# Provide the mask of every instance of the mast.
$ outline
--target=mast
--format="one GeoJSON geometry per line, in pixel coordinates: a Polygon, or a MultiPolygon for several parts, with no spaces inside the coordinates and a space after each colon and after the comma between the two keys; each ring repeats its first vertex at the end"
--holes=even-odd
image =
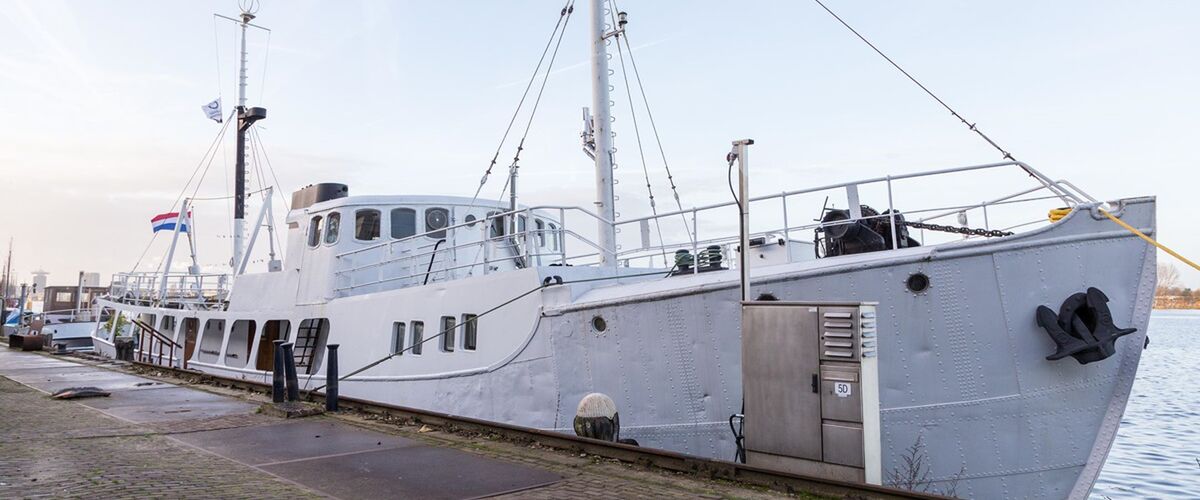
{"type": "Polygon", "coordinates": [[[238,94],[236,155],[233,253],[232,266],[234,270],[243,261],[245,248],[245,206],[246,196],[245,192],[246,174],[245,156],[246,148],[246,134],[253,123],[266,117],[266,109],[261,107],[246,108],[247,56],[246,39],[247,29],[255,16],[251,10],[243,10],[239,24],[241,31],[238,94]]]}
{"type": "Polygon", "coordinates": [[[7,306],[7,302],[9,298],[9,293],[11,277],[12,241],[13,242],[12,238],[10,237],[6,262],[3,279],[3,290],[0,290],[0,295],[2,295],[2,299],[0,299],[0,325],[5,324],[8,316],[7,306]]]}
{"type": "Polygon", "coordinates": [[[617,267],[616,257],[615,214],[613,184],[613,168],[609,73],[606,40],[610,34],[607,32],[604,13],[606,0],[590,0],[591,16],[592,107],[594,111],[592,122],[595,145],[594,155],[596,184],[596,209],[600,219],[598,223],[599,236],[598,243],[601,250],[601,265],[605,267],[617,267]]]}

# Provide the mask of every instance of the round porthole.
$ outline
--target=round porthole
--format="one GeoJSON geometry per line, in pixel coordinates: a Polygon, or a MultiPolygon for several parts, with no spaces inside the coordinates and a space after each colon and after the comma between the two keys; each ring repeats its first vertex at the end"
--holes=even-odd
{"type": "Polygon", "coordinates": [[[909,276],[906,281],[906,286],[912,293],[921,293],[927,290],[930,285],[929,277],[923,273],[918,272],[909,276]]]}
{"type": "Polygon", "coordinates": [[[596,332],[604,332],[607,328],[606,322],[601,316],[596,316],[591,319],[591,324],[593,328],[596,332]]]}
{"type": "Polygon", "coordinates": [[[469,227],[473,227],[474,226],[477,219],[473,214],[468,214],[465,218],[465,222],[469,227]]]}

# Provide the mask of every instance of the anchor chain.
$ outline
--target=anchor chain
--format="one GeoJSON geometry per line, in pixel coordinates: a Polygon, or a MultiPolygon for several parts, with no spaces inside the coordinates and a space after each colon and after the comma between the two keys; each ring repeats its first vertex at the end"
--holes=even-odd
{"type": "Polygon", "coordinates": [[[905,221],[904,225],[911,228],[922,229],[968,235],[987,237],[1001,237],[1013,235],[1015,233],[1006,231],[952,226],[915,222],[905,221]]]}

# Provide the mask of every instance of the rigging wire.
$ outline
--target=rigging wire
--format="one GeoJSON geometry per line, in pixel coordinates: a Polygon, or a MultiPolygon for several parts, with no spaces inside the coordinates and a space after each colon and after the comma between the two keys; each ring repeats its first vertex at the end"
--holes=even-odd
{"type": "MultiPolygon", "coordinates": [[[[1011,154],[999,145],[977,127],[975,123],[970,122],[956,111],[892,59],[835,13],[820,0],[812,0],[852,33],[872,49],[906,77],[948,111],[956,118],[985,141],[1002,154],[1003,158],[1012,161],[1017,161],[1011,154]]],[[[1024,166],[1017,164],[1031,176],[1037,177],[1024,166]]]]}
{"type": "MultiPolygon", "coordinates": [[[[630,108],[631,121],[633,126],[640,159],[643,170],[649,198],[649,203],[652,213],[656,231],[660,241],[660,248],[665,265],[669,261],[667,257],[664,238],[661,229],[661,224],[658,218],[657,208],[646,161],[643,144],[638,123],[636,110],[633,100],[632,88],[629,83],[628,74],[625,64],[624,52],[621,47],[621,32],[617,32],[615,36],[626,94],[630,108]]],[[[617,26],[617,21],[614,12],[616,8],[615,2],[612,2],[612,8],[608,10],[613,26],[617,26]]]]}
{"type": "MultiPolygon", "coordinates": [[[[282,204],[290,212],[291,208],[290,203],[284,194],[278,191],[282,188],[271,163],[265,145],[262,146],[263,157],[277,189],[275,194],[279,196],[282,204]]],[[[257,128],[251,128],[250,130],[254,136],[256,141],[262,144],[261,138],[257,131],[257,128]]]]}
{"type": "Polygon", "coordinates": [[[559,33],[560,28],[565,29],[565,20],[569,19],[569,15],[573,10],[574,0],[568,0],[560,12],[560,16],[557,21],[536,66],[530,78],[506,129],[496,149],[494,156],[481,179],[478,187],[469,205],[473,207],[475,201],[488,180],[503,147],[513,127],[536,78],[555,39],[555,35],[559,33]]]}
{"type": "MultiPolygon", "coordinates": [[[[476,315],[475,321],[491,313],[509,305],[535,292],[555,286],[628,278],[651,276],[658,276],[669,277],[676,270],[677,266],[673,266],[665,274],[661,271],[633,274],[605,276],[568,281],[561,281],[555,282],[548,278],[541,284],[509,299],[502,303],[476,315]]],[[[453,327],[447,328],[431,336],[424,338],[419,342],[397,351],[346,374],[338,377],[338,381],[342,381],[352,376],[374,367],[388,360],[441,337],[459,328],[464,328],[467,322],[455,322],[453,327]]],[[[310,390],[306,389],[306,396],[311,397],[312,393],[326,387],[326,385],[322,384],[310,390]]],[[[306,381],[305,386],[312,382],[311,375],[306,381]]]]}
{"type": "Polygon", "coordinates": [[[521,137],[514,155],[513,162],[510,166],[510,174],[506,180],[505,187],[501,193],[501,200],[508,186],[512,178],[512,174],[519,168],[518,166],[520,155],[524,148],[524,143],[528,136],[542,98],[562,41],[565,34],[566,27],[573,12],[573,5],[569,5],[565,9],[566,14],[561,31],[558,32],[558,38],[548,63],[528,118],[521,137]]]}
{"type": "MultiPolygon", "coordinates": [[[[674,180],[656,124],[636,62],[632,46],[626,32],[622,32],[629,52],[629,57],[637,85],[651,126],[664,168],[677,208],[680,212],[684,210],[678,190],[674,180]]],[[[695,238],[692,234],[686,215],[681,213],[680,218],[690,242],[694,242],[695,238]]],[[[612,10],[620,12],[615,0],[609,0],[612,4],[612,10]]]]}
{"type": "Polygon", "coordinates": [[[217,24],[218,18],[216,14],[213,15],[214,43],[216,57],[217,77],[217,87],[219,100],[223,99],[221,84],[222,80],[220,68],[221,62],[219,46],[218,23],[217,24]]]}
{"type": "MultiPolygon", "coordinates": [[[[560,12],[560,17],[535,70],[518,105],[493,158],[466,210],[468,213],[476,206],[476,202],[495,164],[499,154],[526,99],[529,91],[536,80],[552,43],[553,49],[544,74],[512,162],[509,167],[509,175],[505,176],[505,182],[501,189],[496,204],[501,204],[511,182],[515,171],[518,167],[519,158],[523,149],[549,78],[568,24],[573,11],[574,0],[570,0],[560,12]]],[[[482,251],[482,246],[476,253],[476,260],[482,251]]],[[[513,234],[517,230],[514,222],[513,234]]]]}
{"type": "Polygon", "coordinates": [[[259,104],[265,106],[264,96],[266,79],[269,61],[271,42],[271,37],[272,33],[269,29],[267,32],[268,36],[264,58],[264,63],[260,88],[259,104]]]}
{"type": "MultiPolygon", "coordinates": [[[[181,200],[202,166],[205,166],[205,159],[209,160],[209,166],[215,155],[215,151],[217,146],[220,142],[228,128],[231,119],[234,116],[232,111],[229,116],[224,122],[221,128],[208,148],[179,194],[166,211],[169,212],[176,207],[181,200]]],[[[158,233],[156,232],[148,243],[131,270],[131,272],[135,272],[140,264],[144,259],[156,238],[158,233]]]]}

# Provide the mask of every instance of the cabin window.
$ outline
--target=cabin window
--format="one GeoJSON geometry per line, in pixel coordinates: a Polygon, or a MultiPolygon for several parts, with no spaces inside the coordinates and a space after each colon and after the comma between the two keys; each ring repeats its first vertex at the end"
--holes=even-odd
{"type": "Polygon", "coordinates": [[[54,296],[54,302],[62,303],[73,302],[73,294],[70,292],[57,292],[54,296]]]}
{"type": "Polygon", "coordinates": [[[490,238],[498,238],[504,236],[506,232],[504,222],[504,217],[499,215],[499,212],[489,212],[488,217],[490,221],[490,238]]]}
{"type": "Polygon", "coordinates": [[[424,326],[422,321],[412,321],[411,346],[410,352],[415,355],[419,355],[422,353],[423,331],[424,326]]]}
{"type": "Polygon", "coordinates": [[[402,354],[404,347],[404,339],[406,326],[404,322],[394,322],[392,332],[392,340],[391,353],[396,354],[402,354]]]}
{"type": "Polygon", "coordinates": [[[476,350],[477,340],[477,332],[478,324],[477,315],[473,314],[465,314],[462,316],[463,328],[463,350],[472,351],[476,350]]]}
{"type": "Polygon", "coordinates": [[[298,328],[298,335],[294,347],[294,357],[297,370],[310,375],[319,367],[322,360],[329,329],[329,320],[324,318],[303,319],[298,328]]]}
{"type": "Polygon", "coordinates": [[[444,316],[441,318],[442,338],[442,342],[441,343],[443,352],[453,352],[455,348],[456,332],[456,319],[452,316],[444,316]]]}
{"type": "Polygon", "coordinates": [[[159,326],[159,332],[168,338],[173,339],[176,326],[176,317],[167,315],[163,317],[159,326]]]}
{"type": "Polygon", "coordinates": [[[446,237],[447,233],[445,229],[448,225],[449,219],[449,211],[444,208],[430,208],[425,210],[425,232],[429,234],[425,236],[436,239],[441,239],[446,237]]]}
{"type": "Polygon", "coordinates": [[[358,210],[355,214],[355,239],[361,241],[373,241],[380,238],[381,214],[380,210],[370,209],[358,210]]]}
{"type": "Polygon", "coordinates": [[[221,348],[224,341],[225,331],[225,321],[218,319],[210,319],[205,321],[203,329],[200,334],[199,353],[196,358],[197,362],[216,363],[220,361],[221,348]]]}
{"type": "Polygon", "coordinates": [[[275,346],[274,341],[279,340],[287,340],[290,332],[290,321],[286,320],[270,320],[265,322],[264,327],[259,338],[259,344],[256,359],[256,369],[261,371],[270,372],[274,371],[274,354],[275,346]]]}
{"type": "Polygon", "coordinates": [[[328,215],[324,240],[326,244],[333,244],[337,242],[339,236],[340,224],[340,213],[334,212],[328,215]]]}
{"type": "Polygon", "coordinates": [[[465,223],[466,223],[468,227],[474,227],[477,220],[477,218],[472,214],[468,214],[465,218],[465,223]]]}
{"type": "Polygon", "coordinates": [[[538,246],[541,247],[545,247],[546,245],[545,223],[539,219],[535,219],[535,229],[536,227],[538,246]]]}
{"type": "Polygon", "coordinates": [[[527,225],[526,221],[527,217],[523,215],[519,215],[517,223],[517,233],[523,237],[526,230],[527,225]]]}
{"type": "Polygon", "coordinates": [[[416,235],[416,210],[408,208],[396,208],[391,211],[391,238],[398,239],[407,238],[416,235]]]}
{"type": "Polygon", "coordinates": [[[308,247],[316,247],[320,243],[321,237],[322,221],[323,217],[319,215],[313,217],[310,221],[308,236],[308,247]]]}
{"type": "Polygon", "coordinates": [[[226,366],[235,367],[245,367],[248,363],[249,355],[256,331],[256,322],[252,320],[235,320],[232,325],[226,350],[224,362],[226,366]]]}
{"type": "Polygon", "coordinates": [[[557,231],[557,227],[552,223],[548,224],[548,229],[550,233],[551,242],[551,246],[552,250],[557,251],[559,250],[559,235],[557,231]]]}

